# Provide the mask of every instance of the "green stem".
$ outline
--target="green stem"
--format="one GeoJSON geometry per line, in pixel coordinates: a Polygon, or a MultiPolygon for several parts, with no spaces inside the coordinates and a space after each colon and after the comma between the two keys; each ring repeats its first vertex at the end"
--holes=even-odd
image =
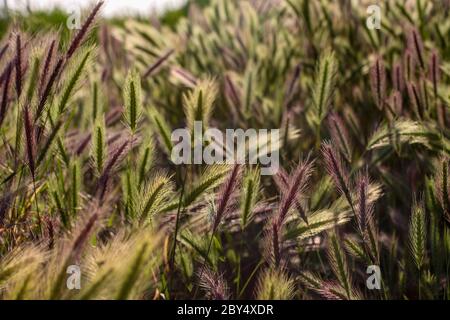
{"type": "Polygon", "coordinates": [[[171,271],[174,265],[175,255],[176,249],[177,237],[179,229],[180,211],[181,213],[182,206],[184,199],[183,200],[184,194],[187,175],[187,169],[186,169],[182,184],[182,188],[181,190],[180,197],[177,210],[176,221],[174,235],[173,243],[171,252],[171,256],[169,264],[169,266],[171,271]]]}

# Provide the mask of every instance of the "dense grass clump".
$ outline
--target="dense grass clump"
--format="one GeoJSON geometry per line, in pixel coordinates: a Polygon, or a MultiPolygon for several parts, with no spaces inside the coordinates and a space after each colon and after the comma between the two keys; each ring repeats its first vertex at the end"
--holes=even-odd
{"type": "Polygon", "coordinates": [[[67,30],[28,30],[24,24],[12,24],[0,43],[0,299],[450,299],[450,41],[450,1],[389,1],[381,5],[381,30],[366,28],[366,6],[356,1],[265,0],[214,0],[206,6],[190,5],[187,15],[170,27],[158,20],[126,19],[119,24],[99,18],[102,0],[87,12],[81,28],[66,36],[67,30]],[[280,168],[274,176],[262,176],[258,165],[245,164],[175,165],[171,160],[173,129],[183,128],[193,131],[196,120],[205,128],[280,129],[280,168]],[[66,285],[68,267],[75,265],[81,267],[81,289],[69,290],[66,285]],[[367,288],[367,266],[378,266],[381,273],[379,290],[367,288]]]}

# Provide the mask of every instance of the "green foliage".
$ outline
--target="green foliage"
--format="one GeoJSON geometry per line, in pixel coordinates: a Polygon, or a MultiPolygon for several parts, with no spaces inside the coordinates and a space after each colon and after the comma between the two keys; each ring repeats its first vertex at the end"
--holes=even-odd
{"type": "Polygon", "coordinates": [[[67,106],[70,98],[74,95],[74,91],[76,88],[77,84],[82,76],[82,74],[85,69],[90,63],[89,59],[92,54],[93,49],[89,48],[85,49],[74,58],[74,62],[68,66],[69,71],[62,90],[62,94],[57,104],[57,114],[58,116],[62,114],[67,106]]]}
{"type": "Polygon", "coordinates": [[[91,148],[91,154],[93,165],[97,175],[100,175],[103,171],[106,159],[106,133],[104,119],[103,117],[98,117],[95,121],[93,128],[91,148]]]}
{"type": "Polygon", "coordinates": [[[294,298],[294,281],[287,276],[283,271],[272,271],[264,271],[260,276],[258,284],[256,297],[260,300],[288,300],[294,298]]]}
{"type": "Polygon", "coordinates": [[[242,186],[240,203],[241,217],[241,223],[243,229],[250,224],[254,216],[254,210],[260,196],[261,189],[260,186],[260,174],[259,170],[249,170],[244,178],[243,186],[242,186]]]}
{"type": "Polygon", "coordinates": [[[324,53],[320,59],[316,70],[314,87],[312,95],[316,121],[320,124],[324,117],[326,116],[331,103],[332,103],[333,92],[335,88],[335,81],[337,70],[337,63],[333,51],[328,53],[324,53]]]}
{"type": "Polygon", "coordinates": [[[217,89],[215,84],[213,80],[208,79],[196,85],[194,89],[188,92],[183,98],[183,104],[185,112],[187,125],[193,131],[195,121],[202,122],[203,127],[208,125],[213,109],[213,104],[217,94],[217,89]]]}
{"type": "Polygon", "coordinates": [[[424,263],[426,252],[425,254],[426,246],[426,234],[425,215],[423,205],[414,203],[412,210],[409,232],[409,242],[411,253],[413,257],[416,267],[420,270],[424,263]]]}
{"type": "MultiPolygon", "coordinates": [[[[79,31],[70,32],[64,26],[66,15],[32,11],[23,17],[14,14],[15,25],[10,31],[0,26],[0,139],[0,299],[450,299],[450,184],[449,173],[450,135],[450,36],[449,11],[430,1],[380,3],[383,14],[381,31],[365,28],[366,7],[357,1],[265,0],[213,0],[200,4],[190,3],[179,12],[150,19],[126,17],[109,20],[91,16],[79,31]],[[174,164],[171,154],[178,141],[172,141],[172,131],[183,127],[193,131],[194,121],[201,121],[204,129],[280,129],[280,141],[270,141],[280,153],[280,170],[272,177],[260,175],[263,164],[174,164]],[[65,290],[68,264],[82,267],[82,290],[65,290]],[[380,266],[382,290],[367,290],[368,265],[380,266]],[[302,163],[315,163],[302,171],[302,163]]],[[[246,141],[245,150],[258,151],[270,142],[266,134],[261,141],[246,141]]]]}
{"type": "Polygon", "coordinates": [[[127,125],[130,129],[132,133],[135,133],[142,114],[142,103],[141,82],[139,74],[136,70],[130,71],[125,80],[123,98],[125,105],[124,117],[127,125]]]}

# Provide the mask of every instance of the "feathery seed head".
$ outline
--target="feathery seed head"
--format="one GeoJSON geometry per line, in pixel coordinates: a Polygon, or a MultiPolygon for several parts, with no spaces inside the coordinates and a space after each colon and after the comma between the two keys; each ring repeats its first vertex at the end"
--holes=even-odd
{"type": "Polygon", "coordinates": [[[135,133],[139,124],[142,113],[142,102],[141,83],[140,76],[137,70],[133,68],[133,70],[129,72],[125,81],[124,92],[123,97],[125,106],[124,113],[125,122],[133,134],[135,133]]]}
{"type": "Polygon", "coordinates": [[[386,72],[383,60],[379,57],[377,57],[374,63],[370,69],[370,83],[373,96],[377,106],[381,111],[384,106],[384,101],[386,93],[386,72]]]}

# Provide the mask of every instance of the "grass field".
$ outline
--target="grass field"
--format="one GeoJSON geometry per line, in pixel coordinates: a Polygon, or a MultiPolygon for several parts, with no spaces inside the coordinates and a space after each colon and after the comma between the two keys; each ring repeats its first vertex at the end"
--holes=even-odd
{"type": "MultiPolygon", "coordinates": [[[[212,0],[193,3],[159,17],[101,18],[102,1],[82,14],[79,30],[67,29],[67,14],[57,11],[2,15],[0,39],[0,299],[400,299],[450,299],[450,1],[386,1],[379,5],[380,28],[369,28],[375,15],[364,1],[258,0],[212,0]],[[174,164],[173,153],[178,144],[171,137],[176,128],[192,133],[198,120],[204,129],[278,129],[281,137],[269,143],[276,146],[280,169],[273,175],[261,175],[262,165],[245,163],[174,164]]],[[[245,150],[259,145],[250,140],[245,150]]],[[[212,141],[201,141],[200,147],[210,146],[212,141]]]]}

